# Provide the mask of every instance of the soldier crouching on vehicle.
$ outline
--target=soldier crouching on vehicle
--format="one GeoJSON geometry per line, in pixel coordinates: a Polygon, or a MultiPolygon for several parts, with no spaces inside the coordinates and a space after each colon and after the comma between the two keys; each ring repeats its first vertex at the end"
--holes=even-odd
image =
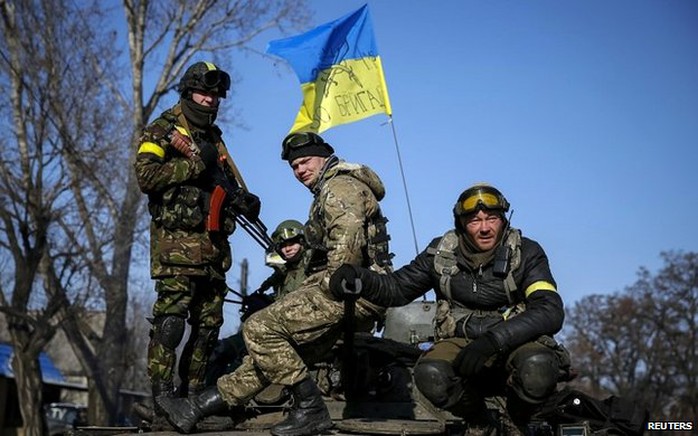
{"type": "Polygon", "coordinates": [[[362,285],[361,297],[383,306],[403,306],[434,288],[437,293],[437,310],[435,318],[435,345],[420,358],[414,369],[415,383],[423,395],[435,405],[464,418],[473,433],[485,432],[494,425],[488,417],[484,399],[491,396],[506,396],[509,414],[517,424],[524,424],[528,416],[556,390],[557,383],[569,375],[569,354],[551,337],[562,328],[564,316],[563,303],[549,267],[547,256],[538,243],[521,235],[520,231],[510,227],[506,214],[510,205],[500,191],[489,185],[479,184],[466,189],[459,197],[454,208],[455,229],[436,239],[409,264],[388,275],[380,275],[354,265],[343,265],[332,276],[330,287],[337,300],[345,298],[345,288],[360,280],[362,285]]]}

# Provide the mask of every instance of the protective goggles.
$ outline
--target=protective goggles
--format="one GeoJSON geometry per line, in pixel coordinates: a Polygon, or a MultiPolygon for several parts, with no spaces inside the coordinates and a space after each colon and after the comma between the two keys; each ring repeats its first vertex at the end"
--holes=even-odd
{"type": "Polygon", "coordinates": [[[493,210],[500,210],[506,213],[509,208],[509,204],[502,194],[497,190],[488,186],[483,186],[470,189],[462,194],[457,203],[454,211],[456,215],[466,215],[482,209],[493,210]]]}
{"type": "Polygon", "coordinates": [[[300,132],[289,135],[285,138],[282,144],[282,159],[287,159],[288,156],[291,150],[304,147],[311,145],[322,145],[327,143],[318,135],[312,132],[300,132]]]}
{"type": "Polygon", "coordinates": [[[287,241],[301,236],[304,234],[300,229],[288,228],[277,230],[272,236],[273,241],[278,242],[287,241]]]}
{"type": "Polygon", "coordinates": [[[205,72],[201,77],[201,82],[206,88],[210,89],[217,88],[221,91],[228,91],[230,88],[231,82],[229,74],[223,71],[219,70],[211,70],[205,72]]]}

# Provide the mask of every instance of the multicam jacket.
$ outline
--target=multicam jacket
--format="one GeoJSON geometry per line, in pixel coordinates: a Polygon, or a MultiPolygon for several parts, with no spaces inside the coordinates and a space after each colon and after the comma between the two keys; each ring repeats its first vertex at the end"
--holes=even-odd
{"type": "Polygon", "coordinates": [[[309,273],[321,274],[323,286],[328,289],[330,275],[344,262],[365,267],[380,272],[387,272],[391,268],[387,245],[388,236],[385,230],[385,220],[381,213],[379,202],[385,195],[384,185],[376,173],[366,166],[341,161],[325,172],[313,188],[314,198],[305,232],[306,240],[312,251],[308,267],[309,273]]]}
{"type": "Polygon", "coordinates": [[[231,250],[225,232],[209,233],[204,226],[212,187],[210,171],[199,157],[187,158],[171,146],[169,135],[174,128],[191,136],[210,141],[219,148],[224,146],[220,138],[220,130],[214,125],[207,131],[190,131],[178,105],[164,112],[145,128],[140,140],[140,145],[134,166],[141,191],[148,195],[151,218],[150,232],[151,278],[159,278],[177,275],[208,275],[214,278],[223,279],[232,262],[231,250]]]}
{"type": "Polygon", "coordinates": [[[295,262],[288,262],[283,265],[274,268],[274,273],[262,282],[257,292],[264,292],[270,288],[274,288],[274,298],[278,299],[296,290],[303,282],[307,277],[305,269],[310,254],[308,250],[304,250],[301,255],[299,260],[295,262]]]}

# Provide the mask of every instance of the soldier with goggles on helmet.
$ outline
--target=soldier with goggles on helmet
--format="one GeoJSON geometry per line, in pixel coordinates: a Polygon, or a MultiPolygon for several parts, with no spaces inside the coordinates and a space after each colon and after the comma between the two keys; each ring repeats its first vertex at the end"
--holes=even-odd
{"type": "Polygon", "coordinates": [[[420,359],[414,369],[414,380],[421,393],[435,405],[462,417],[474,431],[489,431],[496,423],[491,420],[485,406],[485,397],[506,396],[509,414],[517,425],[523,425],[536,408],[555,392],[557,383],[569,377],[569,354],[552,338],[562,327],[564,316],[563,303],[549,267],[548,258],[540,245],[510,226],[506,215],[510,205],[500,191],[490,185],[476,184],[460,194],[453,210],[455,228],[437,238],[409,264],[389,274],[378,274],[367,269],[347,264],[340,267],[331,277],[330,290],[337,299],[344,299],[347,288],[360,279],[362,286],[360,296],[381,306],[403,306],[434,288],[437,296],[437,309],[435,317],[435,343],[420,359]]]}
{"type": "Polygon", "coordinates": [[[135,163],[135,171],[141,191],[148,196],[148,207],[151,217],[151,276],[154,280],[157,297],[152,310],[153,319],[148,350],[148,375],[151,382],[156,414],[152,430],[171,428],[159,414],[161,399],[175,396],[174,375],[178,348],[184,337],[186,321],[191,325],[191,332],[179,360],[180,385],[177,390],[178,397],[196,393],[205,387],[205,373],[208,359],[215,345],[223,319],[223,304],[227,289],[225,275],[232,262],[228,237],[235,229],[235,214],[241,214],[251,221],[258,219],[260,203],[258,198],[247,191],[228,153],[219,128],[215,124],[221,98],[225,98],[230,87],[230,76],[211,62],[196,62],[188,68],[178,84],[179,102],[148,125],[143,131],[135,163]],[[211,197],[217,187],[227,192],[227,203],[215,226],[211,225],[211,197]]]}

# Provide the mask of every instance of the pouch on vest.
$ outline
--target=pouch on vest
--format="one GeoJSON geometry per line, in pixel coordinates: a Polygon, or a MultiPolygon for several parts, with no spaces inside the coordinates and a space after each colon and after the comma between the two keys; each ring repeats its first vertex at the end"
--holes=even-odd
{"type": "Polygon", "coordinates": [[[641,435],[646,427],[650,412],[636,402],[615,396],[610,396],[603,400],[596,399],[580,391],[569,388],[564,388],[549,398],[534,418],[539,419],[544,419],[549,422],[557,425],[564,424],[586,422],[595,434],[608,434],[641,435]]]}
{"type": "Polygon", "coordinates": [[[204,194],[202,190],[193,186],[177,186],[166,191],[162,196],[162,203],[159,209],[159,220],[165,228],[172,230],[194,230],[199,229],[203,226],[204,218],[204,194]]]}
{"type": "Polygon", "coordinates": [[[441,340],[453,337],[455,336],[456,320],[451,309],[449,301],[444,299],[442,299],[437,301],[436,312],[433,319],[434,335],[435,340],[441,340]]]}
{"type": "Polygon", "coordinates": [[[385,269],[391,270],[392,264],[392,258],[394,255],[390,253],[389,246],[390,236],[387,230],[387,225],[388,219],[382,215],[379,211],[376,215],[368,220],[366,224],[365,232],[367,239],[366,253],[364,258],[369,259],[370,264],[368,266],[377,271],[381,271],[385,269]]]}
{"type": "Polygon", "coordinates": [[[208,264],[215,260],[220,252],[213,244],[207,233],[193,234],[189,235],[181,232],[176,232],[172,234],[166,231],[166,236],[161,239],[159,248],[160,256],[160,260],[164,265],[185,266],[198,266],[208,264]]]}

